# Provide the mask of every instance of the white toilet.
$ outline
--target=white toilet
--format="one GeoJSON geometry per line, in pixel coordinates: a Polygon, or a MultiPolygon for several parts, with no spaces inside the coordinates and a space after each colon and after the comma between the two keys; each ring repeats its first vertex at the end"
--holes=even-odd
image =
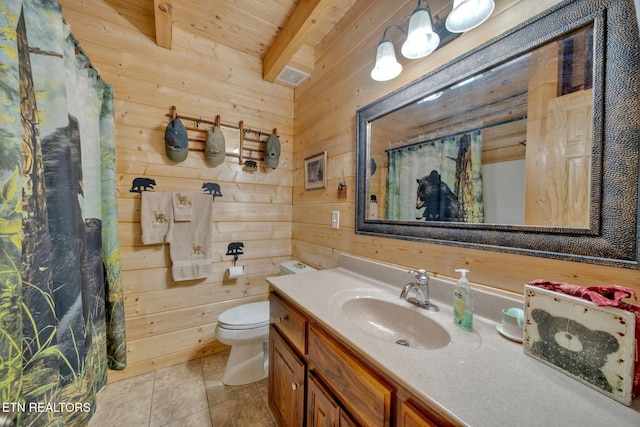
{"type": "MultiPolygon", "coordinates": [[[[216,335],[219,341],[232,347],[229,356],[222,381],[225,385],[239,385],[248,384],[266,378],[268,371],[268,343],[269,321],[269,301],[238,305],[219,315],[216,330],[216,335]]],[[[288,261],[280,265],[280,275],[301,273],[315,271],[315,269],[297,261],[288,261]]]]}

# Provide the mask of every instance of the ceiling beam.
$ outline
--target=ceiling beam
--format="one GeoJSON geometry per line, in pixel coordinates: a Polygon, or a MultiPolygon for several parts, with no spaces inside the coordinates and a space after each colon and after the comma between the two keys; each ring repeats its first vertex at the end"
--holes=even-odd
{"type": "Polygon", "coordinates": [[[156,35],[156,45],[169,49],[172,49],[172,0],[154,0],[154,11],[156,35]]]}
{"type": "Polygon", "coordinates": [[[263,61],[263,79],[270,82],[274,82],[277,76],[290,61],[296,53],[306,41],[314,29],[314,24],[325,19],[337,2],[337,0],[301,0],[291,16],[282,29],[275,41],[266,54],[263,61]]]}

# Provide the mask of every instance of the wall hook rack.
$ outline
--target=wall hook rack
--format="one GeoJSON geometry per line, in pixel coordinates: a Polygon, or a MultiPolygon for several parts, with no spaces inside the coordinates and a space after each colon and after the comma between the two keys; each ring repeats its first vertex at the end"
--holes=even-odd
{"type": "Polygon", "coordinates": [[[244,246],[243,242],[232,242],[228,244],[227,252],[226,255],[232,255],[234,258],[234,266],[235,266],[238,259],[239,255],[243,254],[243,250],[244,246]]]}
{"type": "MultiPolygon", "coordinates": [[[[277,135],[277,128],[273,128],[271,132],[267,130],[245,127],[245,123],[241,120],[236,124],[222,122],[220,115],[216,115],[214,120],[208,120],[199,115],[197,116],[191,116],[183,114],[178,114],[176,106],[172,106],[169,117],[189,121],[193,124],[185,126],[189,133],[189,140],[201,144],[206,143],[205,134],[208,130],[207,126],[200,127],[201,124],[207,124],[238,131],[238,150],[225,152],[226,156],[237,157],[240,165],[244,165],[244,160],[249,160],[257,163],[263,160],[266,140],[271,133],[277,135]]],[[[204,152],[204,147],[199,148],[189,148],[190,151],[200,151],[204,152]]],[[[255,172],[255,170],[249,169],[245,170],[249,172],[255,172]]]]}

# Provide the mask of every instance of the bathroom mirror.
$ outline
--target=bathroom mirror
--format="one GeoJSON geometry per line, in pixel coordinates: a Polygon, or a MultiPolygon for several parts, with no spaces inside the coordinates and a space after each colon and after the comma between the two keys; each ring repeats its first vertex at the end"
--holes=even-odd
{"type": "Polygon", "coordinates": [[[638,28],[632,1],[566,1],[356,112],[357,162],[356,233],[376,235],[635,268],[639,267],[637,243],[639,112],[637,90],[639,82],[638,28]]]}

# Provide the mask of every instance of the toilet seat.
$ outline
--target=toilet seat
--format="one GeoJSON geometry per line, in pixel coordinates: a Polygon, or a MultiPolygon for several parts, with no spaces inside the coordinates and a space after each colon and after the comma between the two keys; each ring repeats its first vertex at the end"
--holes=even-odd
{"type": "Polygon", "coordinates": [[[266,326],[269,324],[269,301],[262,301],[264,302],[250,303],[234,307],[222,313],[218,318],[218,326],[221,328],[233,330],[239,330],[254,329],[266,326]]]}

